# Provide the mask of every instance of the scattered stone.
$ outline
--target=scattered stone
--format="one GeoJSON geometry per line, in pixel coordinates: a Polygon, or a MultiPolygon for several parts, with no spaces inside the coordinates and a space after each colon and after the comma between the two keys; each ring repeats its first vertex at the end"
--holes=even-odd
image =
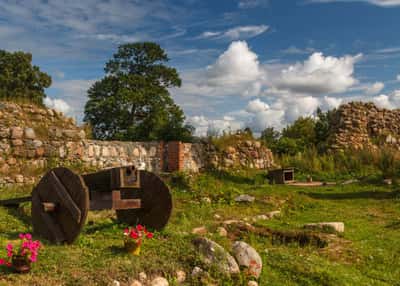
{"type": "Polygon", "coordinates": [[[140,272],[139,275],[139,281],[143,283],[145,283],[147,280],[147,274],[144,272],[140,272]]]}
{"type": "Polygon", "coordinates": [[[385,185],[392,185],[392,179],[384,179],[383,182],[385,185]]]}
{"type": "Polygon", "coordinates": [[[115,286],[120,286],[120,282],[116,280],[113,280],[112,284],[110,285],[115,286]]]}
{"type": "Polygon", "coordinates": [[[209,204],[212,202],[210,198],[208,197],[202,197],[201,200],[203,202],[209,204]]]}
{"type": "Polygon", "coordinates": [[[12,157],[9,157],[7,161],[8,165],[11,165],[12,166],[16,164],[17,162],[16,158],[12,157]]]}
{"type": "Polygon", "coordinates": [[[247,285],[248,286],[258,286],[258,283],[255,281],[249,281],[247,285]]]}
{"type": "Polygon", "coordinates": [[[20,139],[13,139],[12,141],[12,145],[15,146],[22,146],[23,145],[23,141],[20,139]]]}
{"type": "Polygon", "coordinates": [[[333,231],[341,233],[344,232],[344,223],[342,222],[322,222],[320,223],[311,223],[304,225],[304,228],[314,230],[324,230],[333,231]]]}
{"type": "Polygon", "coordinates": [[[204,226],[200,226],[202,227],[193,228],[191,233],[194,234],[200,235],[204,235],[208,233],[206,232],[208,232],[206,227],[204,226]]]}
{"type": "Polygon", "coordinates": [[[248,270],[248,274],[255,277],[255,278],[259,278],[260,275],[262,270],[262,260],[260,256],[256,250],[246,243],[242,241],[236,241],[233,245],[232,251],[239,265],[242,266],[246,267],[248,270]]]}
{"type": "Polygon", "coordinates": [[[136,280],[133,280],[130,285],[131,286],[142,286],[143,285],[140,281],[136,280]]]}
{"type": "Polygon", "coordinates": [[[270,218],[273,218],[277,216],[280,216],[281,212],[282,211],[276,210],[278,211],[272,211],[268,213],[267,212],[267,216],[270,218]]]}
{"type": "Polygon", "coordinates": [[[150,286],[168,286],[169,284],[168,282],[165,278],[161,277],[157,277],[151,281],[150,286]]]}
{"type": "Polygon", "coordinates": [[[258,215],[252,218],[252,220],[253,222],[261,220],[268,220],[271,218],[267,215],[261,214],[263,215],[258,215]]]}
{"type": "Polygon", "coordinates": [[[241,195],[240,195],[237,197],[235,199],[236,202],[250,202],[248,203],[254,202],[255,198],[252,196],[245,194],[241,195]]]}
{"type": "Polygon", "coordinates": [[[221,246],[215,242],[206,238],[201,237],[194,240],[193,239],[193,243],[199,252],[200,256],[200,260],[207,265],[214,266],[218,269],[223,273],[227,275],[232,274],[236,274],[240,272],[239,267],[237,263],[233,257],[221,246]]]}
{"type": "Polygon", "coordinates": [[[181,270],[177,270],[176,273],[176,281],[179,283],[181,283],[185,282],[186,278],[186,274],[185,272],[181,270]]]}
{"type": "Polygon", "coordinates": [[[200,275],[205,271],[199,267],[198,268],[197,266],[193,268],[191,275],[192,277],[196,277],[200,275]]]}
{"type": "Polygon", "coordinates": [[[223,227],[218,227],[217,229],[217,233],[219,236],[226,237],[228,233],[227,234],[227,230],[223,227]]]}
{"type": "Polygon", "coordinates": [[[218,214],[214,214],[214,218],[217,219],[221,219],[221,216],[218,214]]]}

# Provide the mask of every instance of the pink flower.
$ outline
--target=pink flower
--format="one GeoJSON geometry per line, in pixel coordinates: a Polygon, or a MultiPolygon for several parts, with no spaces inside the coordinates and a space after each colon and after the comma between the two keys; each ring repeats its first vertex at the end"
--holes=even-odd
{"type": "Polygon", "coordinates": [[[24,239],[25,237],[25,235],[21,233],[20,235],[19,233],[19,237],[20,239],[24,239]]]}
{"type": "Polygon", "coordinates": [[[13,249],[13,245],[9,243],[9,245],[8,243],[6,247],[7,251],[12,251],[13,249]]]}
{"type": "Polygon", "coordinates": [[[137,231],[143,231],[144,227],[140,224],[139,223],[136,227],[137,231]]]}
{"type": "Polygon", "coordinates": [[[6,263],[4,259],[0,259],[0,265],[4,265],[6,263]]]}
{"type": "Polygon", "coordinates": [[[25,233],[25,238],[29,240],[30,240],[32,239],[32,235],[28,233],[26,235],[25,233]]]}

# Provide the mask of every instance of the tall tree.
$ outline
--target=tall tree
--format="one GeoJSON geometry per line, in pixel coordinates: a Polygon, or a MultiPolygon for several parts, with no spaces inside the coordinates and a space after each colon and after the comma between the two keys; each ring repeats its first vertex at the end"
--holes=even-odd
{"type": "Polygon", "coordinates": [[[191,127],[184,125],[185,117],[182,110],[174,102],[167,88],[181,86],[181,80],[175,68],[166,66],[168,60],[167,54],[158,44],[149,42],[125,44],[120,46],[112,59],[107,62],[105,68],[106,76],[101,80],[96,82],[88,91],[89,99],[85,106],[85,116],[84,121],[89,123],[93,128],[94,138],[103,139],[134,140],[181,140],[186,141],[190,139],[193,131],[191,127]]]}
{"type": "Polygon", "coordinates": [[[39,67],[32,65],[32,55],[29,53],[25,53],[20,51],[12,53],[0,49],[0,98],[7,99],[25,99],[40,104],[42,104],[45,97],[44,89],[51,85],[51,77],[47,74],[39,70],[39,67]]]}

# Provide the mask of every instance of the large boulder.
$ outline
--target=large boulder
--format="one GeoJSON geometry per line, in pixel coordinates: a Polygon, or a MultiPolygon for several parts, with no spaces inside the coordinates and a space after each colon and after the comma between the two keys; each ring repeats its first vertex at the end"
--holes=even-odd
{"type": "Polygon", "coordinates": [[[233,246],[232,250],[235,257],[240,266],[242,266],[246,267],[250,276],[254,276],[255,278],[259,278],[260,275],[262,270],[262,260],[260,256],[256,250],[252,247],[246,243],[242,241],[236,241],[233,245],[233,246]]]}
{"type": "Polygon", "coordinates": [[[200,254],[200,258],[203,263],[210,266],[216,267],[218,270],[227,275],[234,274],[239,274],[240,270],[238,265],[234,258],[221,246],[215,242],[209,239],[201,237],[202,238],[197,238],[193,240],[193,243],[200,254]]]}

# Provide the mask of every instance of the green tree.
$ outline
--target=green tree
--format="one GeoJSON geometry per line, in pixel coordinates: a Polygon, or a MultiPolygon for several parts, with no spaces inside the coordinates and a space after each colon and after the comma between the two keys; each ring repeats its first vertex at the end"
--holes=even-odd
{"type": "Polygon", "coordinates": [[[0,49],[0,98],[7,99],[21,99],[31,101],[35,103],[42,104],[45,97],[44,89],[49,87],[51,84],[51,77],[47,74],[39,70],[39,67],[32,65],[32,55],[29,53],[25,53],[20,51],[16,52],[8,52],[0,49]]]}
{"type": "Polygon", "coordinates": [[[332,120],[332,117],[336,111],[335,109],[324,112],[319,108],[316,110],[317,118],[315,124],[315,134],[316,146],[320,154],[327,150],[327,138],[328,140],[331,125],[330,124],[332,120]]]}
{"type": "Polygon", "coordinates": [[[169,93],[168,88],[181,86],[181,80],[175,68],[169,67],[165,65],[169,60],[165,52],[158,44],[149,42],[124,44],[120,46],[117,52],[110,61],[106,63],[105,69],[106,75],[102,80],[96,82],[88,91],[89,99],[85,106],[85,114],[84,121],[89,123],[93,128],[93,137],[100,139],[139,140],[176,140],[189,141],[192,136],[193,128],[184,124],[185,117],[183,111],[174,102],[169,93]]]}
{"type": "Polygon", "coordinates": [[[264,142],[267,147],[274,151],[275,151],[275,149],[279,140],[280,134],[281,133],[273,128],[275,127],[268,127],[261,132],[260,140],[264,142]]]}

